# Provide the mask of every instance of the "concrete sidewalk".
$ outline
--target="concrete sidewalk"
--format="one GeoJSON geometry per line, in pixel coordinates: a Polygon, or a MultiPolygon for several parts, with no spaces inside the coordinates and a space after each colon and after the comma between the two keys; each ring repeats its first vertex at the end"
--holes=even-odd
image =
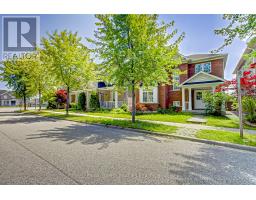
{"type": "MultiPolygon", "coordinates": [[[[139,120],[137,121],[149,122],[158,124],[162,124],[171,126],[175,126],[180,128],[184,128],[198,130],[220,130],[225,131],[240,132],[240,130],[236,128],[230,128],[220,127],[210,126],[199,124],[187,124],[172,122],[155,121],[151,120],[139,120]]],[[[70,114],[78,116],[84,116],[98,118],[102,118],[120,120],[127,120],[127,118],[116,118],[105,116],[99,116],[84,114],[80,113],[76,113],[70,112],[70,114]]],[[[256,134],[256,130],[252,130],[244,129],[244,132],[250,134],[256,134]]],[[[45,112],[57,113],[61,113],[62,112],[51,111],[45,110],[45,112]]]]}

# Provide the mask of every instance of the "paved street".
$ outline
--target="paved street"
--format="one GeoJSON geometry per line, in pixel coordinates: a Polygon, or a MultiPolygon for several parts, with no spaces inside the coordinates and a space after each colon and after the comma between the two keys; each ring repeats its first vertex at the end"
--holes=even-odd
{"type": "Polygon", "coordinates": [[[136,132],[102,127],[61,120],[50,119],[32,115],[27,115],[10,112],[10,109],[0,109],[0,184],[256,184],[256,153],[194,142],[146,135],[136,132]]]}

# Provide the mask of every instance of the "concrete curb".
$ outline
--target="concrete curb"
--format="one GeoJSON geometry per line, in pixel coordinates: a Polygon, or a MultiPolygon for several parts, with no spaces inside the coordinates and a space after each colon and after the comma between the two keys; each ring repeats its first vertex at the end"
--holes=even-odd
{"type": "Polygon", "coordinates": [[[188,137],[172,134],[168,135],[164,133],[155,132],[144,130],[130,128],[126,128],[118,126],[101,124],[97,123],[93,123],[79,122],[65,119],[61,119],[56,117],[50,117],[42,116],[38,114],[32,113],[24,113],[22,114],[27,114],[38,115],[42,117],[58,119],[59,120],[63,120],[70,121],[78,123],[85,124],[100,126],[108,128],[112,128],[130,131],[134,131],[150,135],[160,136],[163,137],[179,139],[192,141],[194,142],[198,142],[207,144],[214,145],[231,148],[236,149],[249,151],[254,152],[256,152],[256,147],[242,145],[236,144],[210,140],[194,138],[192,137],[188,137]]]}

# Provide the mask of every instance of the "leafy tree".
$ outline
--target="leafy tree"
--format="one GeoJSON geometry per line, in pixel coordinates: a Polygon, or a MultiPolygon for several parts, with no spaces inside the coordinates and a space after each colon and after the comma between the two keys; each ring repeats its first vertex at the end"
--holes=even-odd
{"type": "Polygon", "coordinates": [[[32,83],[37,91],[39,99],[39,111],[41,110],[42,98],[42,96],[48,96],[48,92],[54,90],[56,85],[55,77],[54,75],[50,73],[51,68],[51,60],[48,55],[44,54],[46,53],[40,49],[38,49],[38,55],[32,64],[34,66],[33,67],[30,73],[31,77],[32,83]]]}
{"type": "Polygon", "coordinates": [[[23,98],[24,110],[26,110],[27,100],[27,99],[35,94],[35,89],[32,83],[31,77],[30,73],[33,66],[33,62],[32,59],[24,58],[20,58],[18,59],[13,59],[7,60],[2,62],[2,66],[0,67],[1,75],[0,73],[1,79],[1,80],[6,82],[8,86],[8,87],[12,88],[16,97],[19,98],[23,98]]]}
{"type": "Polygon", "coordinates": [[[55,99],[58,105],[64,105],[62,104],[66,103],[68,96],[67,98],[67,94],[66,90],[62,89],[60,89],[56,91],[55,96],[56,98],[55,99]]]}
{"type": "Polygon", "coordinates": [[[57,81],[66,88],[67,93],[66,110],[66,114],[68,114],[69,108],[69,96],[70,90],[81,89],[86,86],[89,81],[92,80],[94,72],[94,65],[91,61],[88,48],[82,44],[81,39],[76,33],[69,32],[66,30],[59,32],[56,31],[52,34],[48,34],[48,38],[42,38],[42,45],[43,47],[42,52],[50,57],[51,61],[51,73],[55,76],[57,81]]]}
{"type": "Polygon", "coordinates": [[[84,92],[83,92],[79,94],[78,99],[78,109],[81,110],[85,110],[86,104],[86,96],[84,92]]]}
{"type": "Polygon", "coordinates": [[[229,23],[226,27],[219,29],[215,29],[215,34],[220,35],[225,37],[224,42],[224,44],[219,48],[215,51],[219,51],[221,50],[226,46],[230,45],[234,40],[236,38],[244,39],[254,37],[256,33],[256,15],[254,14],[225,14],[224,16],[223,14],[223,19],[229,21],[229,23]]]}
{"type": "Polygon", "coordinates": [[[159,24],[158,15],[96,15],[98,22],[96,23],[97,29],[95,32],[95,40],[89,38],[88,41],[93,43],[95,47],[94,51],[100,60],[99,70],[104,76],[105,81],[113,83],[116,87],[123,88],[127,88],[128,87],[132,94],[132,122],[135,122],[136,107],[135,104],[135,90],[138,89],[143,83],[143,87],[156,86],[160,83],[168,83],[169,79],[169,73],[182,61],[178,52],[178,46],[185,34],[182,34],[176,38],[177,30],[173,28],[169,34],[168,30],[174,26],[174,22],[167,23],[161,22],[159,24]]]}

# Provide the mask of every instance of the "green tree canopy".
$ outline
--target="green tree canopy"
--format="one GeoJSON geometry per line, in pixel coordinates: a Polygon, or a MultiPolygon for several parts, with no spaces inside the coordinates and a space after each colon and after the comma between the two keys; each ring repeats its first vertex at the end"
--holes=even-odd
{"type": "Polygon", "coordinates": [[[66,88],[68,95],[66,106],[66,112],[68,115],[69,103],[69,94],[70,90],[81,89],[87,86],[88,82],[94,78],[94,65],[90,58],[90,54],[88,48],[81,42],[81,38],[75,33],[65,30],[60,32],[55,31],[53,34],[48,34],[48,38],[42,38],[42,53],[48,56],[51,60],[51,70],[52,74],[60,84],[66,88]]]}
{"type": "Polygon", "coordinates": [[[21,58],[17,59],[10,59],[2,62],[2,66],[0,67],[1,75],[1,80],[6,82],[8,87],[12,88],[17,98],[23,98],[24,108],[25,111],[26,109],[26,102],[27,98],[32,96],[34,95],[36,91],[34,86],[31,77],[30,73],[33,67],[33,64],[34,60],[32,59],[24,58],[21,58]]]}
{"type": "Polygon", "coordinates": [[[174,38],[177,34],[177,30],[173,28],[174,24],[173,20],[169,23],[159,22],[159,15],[96,15],[98,22],[96,23],[97,29],[95,32],[95,40],[91,39],[87,40],[95,45],[94,51],[99,59],[100,61],[99,70],[105,81],[113,83],[117,87],[127,87],[132,90],[132,120],[135,121],[135,94],[134,90],[142,85],[145,87],[156,86],[160,83],[169,83],[169,73],[181,63],[181,57],[179,54],[178,47],[184,36],[184,33],[174,38]]]}
{"type": "Polygon", "coordinates": [[[253,38],[256,34],[256,15],[254,14],[226,14],[222,16],[224,20],[228,20],[229,22],[227,26],[223,28],[217,29],[215,30],[215,34],[220,35],[225,37],[224,42],[224,44],[215,51],[219,51],[221,50],[226,46],[230,45],[234,40],[235,38],[244,39],[249,38],[253,38]]]}

